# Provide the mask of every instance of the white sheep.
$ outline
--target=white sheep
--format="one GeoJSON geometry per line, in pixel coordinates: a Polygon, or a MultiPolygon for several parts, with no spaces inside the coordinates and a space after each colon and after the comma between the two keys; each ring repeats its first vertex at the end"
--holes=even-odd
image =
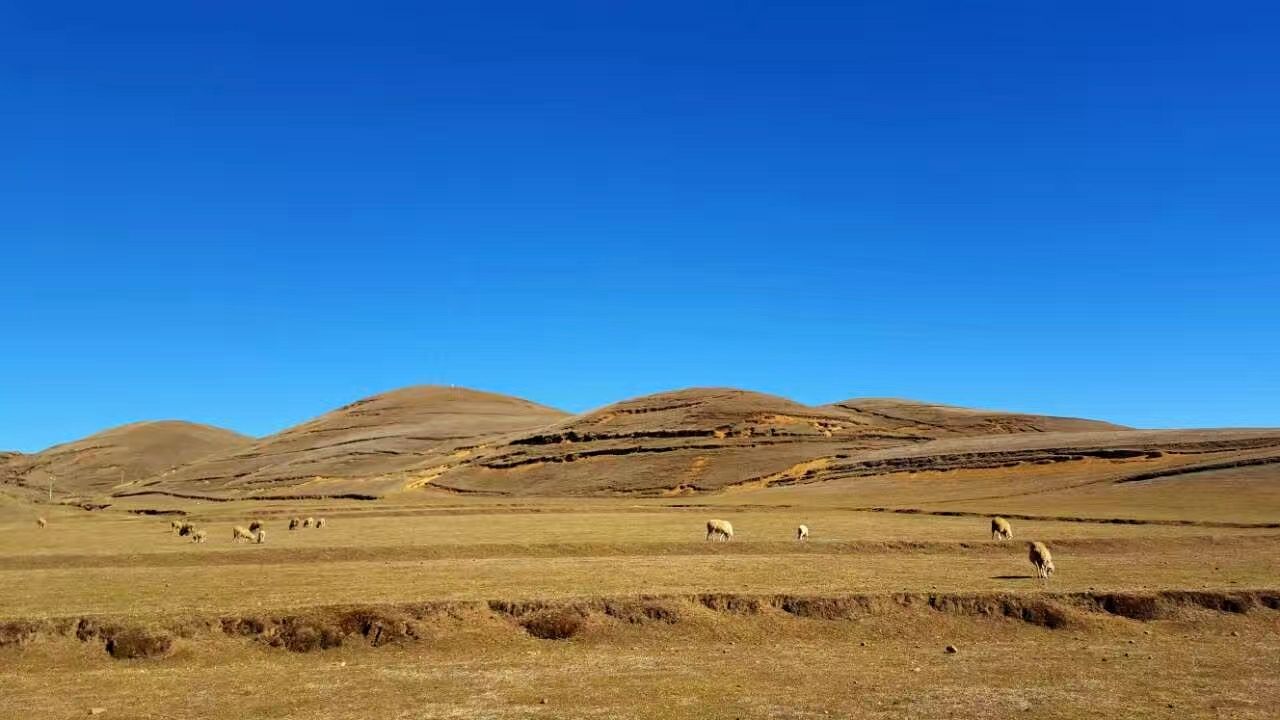
{"type": "Polygon", "coordinates": [[[233,527],[233,543],[242,539],[253,543],[256,539],[253,533],[250,532],[247,528],[239,526],[233,527]]]}
{"type": "Polygon", "coordinates": [[[318,518],[315,522],[315,527],[318,529],[325,527],[326,522],[325,518],[318,518]]]}
{"type": "Polygon", "coordinates": [[[1054,573],[1055,569],[1051,554],[1047,546],[1046,547],[1043,542],[1036,541],[1028,543],[1030,561],[1036,569],[1039,577],[1046,580],[1054,573]]]}
{"type": "Polygon", "coordinates": [[[260,528],[257,532],[255,539],[256,544],[263,544],[265,541],[265,530],[260,528]]]}
{"type": "Polygon", "coordinates": [[[797,541],[803,541],[808,539],[810,534],[809,529],[807,525],[801,524],[797,527],[796,536],[797,541]]]}
{"type": "Polygon", "coordinates": [[[204,543],[207,538],[207,532],[203,530],[197,530],[191,533],[192,543],[204,543]]]}
{"type": "Polygon", "coordinates": [[[311,517],[307,517],[302,523],[302,527],[306,528],[310,528],[315,524],[315,520],[311,517]]]}
{"type": "Polygon", "coordinates": [[[707,531],[706,540],[730,541],[734,535],[732,524],[728,521],[716,519],[711,519],[706,524],[707,531]]]}
{"type": "Polygon", "coordinates": [[[248,528],[250,532],[255,533],[259,531],[263,527],[263,523],[259,520],[254,520],[249,524],[248,528]]]}
{"type": "Polygon", "coordinates": [[[48,524],[46,519],[43,517],[37,517],[36,523],[39,528],[45,528],[48,524]]]}
{"type": "Polygon", "coordinates": [[[301,524],[301,519],[295,517],[290,520],[288,528],[290,530],[296,530],[301,524]]]}
{"type": "Polygon", "coordinates": [[[994,540],[1003,540],[1012,539],[1013,535],[1011,525],[1005,518],[996,516],[991,520],[991,532],[994,540]]]}

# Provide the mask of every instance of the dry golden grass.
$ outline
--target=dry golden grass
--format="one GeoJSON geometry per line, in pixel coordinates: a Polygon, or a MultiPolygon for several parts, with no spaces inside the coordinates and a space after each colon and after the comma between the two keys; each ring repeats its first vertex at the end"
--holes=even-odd
{"type": "MultiPolygon", "coordinates": [[[[0,717],[74,717],[105,706],[108,718],[627,717],[689,718],[954,717],[1275,717],[1280,707],[1280,611],[1258,604],[1244,614],[1181,606],[1152,621],[1139,621],[1074,606],[1111,592],[1280,590],[1279,530],[1014,520],[1015,542],[993,543],[986,519],[841,510],[861,505],[859,496],[826,497],[815,488],[797,487],[669,500],[503,500],[432,496],[428,502],[216,503],[153,499],[152,506],[182,509],[211,539],[201,546],[169,533],[169,517],[128,515],[148,502],[138,498],[103,512],[58,511],[45,531],[10,506],[0,523],[0,717]],[[399,608],[450,602],[415,623],[416,639],[375,647],[357,634],[340,647],[301,654],[269,646],[266,637],[224,634],[220,622],[276,623],[341,606],[399,608]],[[535,640],[521,626],[520,601],[629,601],[646,596],[673,613],[644,616],[581,611],[581,629],[568,640],[535,640]],[[103,651],[102,635],[75,639],[80,618],[172,633],[173,652],[155,660],[114,660],[103,651]],[[932,609],[927,598],[957,594],[1066,607],[1067,626],[1050,630],[1018,614],[932,609]],[[835,621],[803,616],[751,599],[789,596],[862,597],[863,609],[835,621]],[[1054,550],[1059,571],[1047,587],[1030,577],[1025,539],[1045,540],[1054,550]],[[270,537],[263,546],[231,543],[231,527],[264,518],[270,537]],[[730,518],[738,533],[732,544],[705,543],[703,525],[708,517],[730,518]],[[329,527],[289,532],[285,524],[293,516],[326,516],[329,527]],[[4,647],[17,622],[52,622],[4,647]],[[801,521],[814,531],[806,544],[790,539],[801,521]],[[731,596],[705,605],[696,598],[709,592],[731,596]]],[[[1054,507],[1062,516],[1088,509],[1084,503],[1054,507]]]]}
{"type": "Polygon", "coordinates": [[[116,661],[75,641],[46,642],[19,651],[0,650],[7,671],[0,711],[11,717],[39,707],[43,717],[77,717],[92,707],[107,707],[110,716],[136,718],[521,718],[643,717],[648,718],[820,718],[977,717],[1272,718],[1280,701],[1280,647],[1274,623],[1247,616],[1201,615],[1143,624],[1120,620],[1083,630],[1046,630],[1010,620],[974,620],[935,613],[931,616],[891,615],[854,622],[765,617],[727,620],[699,619],[667,628],[611,626],[570,642],[535,640],[504,627],[475,627],[426,642],[379,648],[352,647],[299,655],[226,638],[180,645],[176,655],[159,661],[116,661]],[[960,653],[944,654],[943,644],[956,644],[960,653]]]}

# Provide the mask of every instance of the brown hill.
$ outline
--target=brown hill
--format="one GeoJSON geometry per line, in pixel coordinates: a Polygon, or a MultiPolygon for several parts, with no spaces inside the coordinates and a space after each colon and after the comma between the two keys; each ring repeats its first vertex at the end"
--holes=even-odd
{"type": "Polygon", "coordinates": [[[793,505],[910,508],[946,513],[976,512],[1052,516],[1073,515],[1159,519],[1275,521],[1280,519],[1280,429],[1204,429],[1200,430],[1134,430],[1035,433],[944,438],[908,447],[898,447],[829,460],[818,473],[793,481],[788,479],[744,489],[761,491],[737,496],[744,501],[793,505]]]}
{"type": "Polygon", "coordinates": [[[6,481],[25,487],[45,488],[52,478],[56,492],[76,495],[96,495],[111,492],[118,484],[135,482],[205,456],[248,445],[253,439],[226,429],[181,421],[146,421],[115,427],[78,440],[54,446],[37,453],[12,456],[0,471],[4,473],[6,481]]]}
{"type": "Polygon", "coordinates": [[[367,398],[272,436],[216,452],[116,490],[117,496],[152,492],[215,497],[375,496],[424,490],[505,495],[677,495],[728,492],[746,502],[945,508],[985,507],[990,498],[1009,500],[1008,511],[1027,512],[1043,499],[1063,491],[1124,506],[1117,498],[1163,496],[1170,477],[1187,497],[1208,497],[1229,483],[1245,497],[1267,501],[1280,460],[1280,432],[1272,430],[1139,431],[1100,421],[971,409],[894,399],[857,399],[816,407],[761,393],[721,388],[692,388],[631,399],[576,416],[511,397],[456,388],[414,387],[367,398]],[[1114,484],[1119,494],[1097,490],[1114,484]]]}
{"type": "Polygon", "coordinates": [[[417,385],[359,400],[312,420],[248,444],[187,465],[161,479],[155,478],[128,492],[145,489],[184,493],[241,494],[249,493],[296,494],[331,494],[382,491],[384,484],[377,480],[438,455],[444,455],[476,442],[477,438],[541,427],[566,417],[564,412],[517,398],[461,388],[417,385]]]}
{"type": "Polygon", "coordinates": [[[527,493],[664,492],[675,494],[713,489],[752,478],[788,471],[814,459],[926,441],[932,437],[915,429],[898,430],[881,427],[842,409],[806,406],[781,397],[735,389],[695,388],[651,395],[620,402],[537,431],[508,438],[474,449],[467,457],[424,468],[409,485],[430,485],[464,491],[527,493]]]}
{"type": "Polygon", "coordinates": [[[1030,432],[1079,432],[1101,430],[1122,430],[1130,428],[1098,420],[974,409],[895,398],[857,398],[833,404],[829,407],[849,412],[870,424],[903,431],[912,430],[939,437],[1007,434],[1030,432]]]}
{"type": "MultiPolygon", "coordinates": [[[[780,397],[729,389],[691,389],[628,400],[532,433],[504,438],[419,470],[407,485],[501,494],[608,494],[675,495],[728,490],[742,492],[789,487],[839,488],[840,501],[864,505],[924,498],[952,499],[1051,492],[1095,482],[1124,481],[1280,460],[1280,431],[1140,431],[1101,421],[960,408],[901,400],[868,399],[811,408],[780,397]],[[928,477],[930,485],[911,481],[928,477]]],[[[771,492],[752,497],[770,503],[771,492]]]]}

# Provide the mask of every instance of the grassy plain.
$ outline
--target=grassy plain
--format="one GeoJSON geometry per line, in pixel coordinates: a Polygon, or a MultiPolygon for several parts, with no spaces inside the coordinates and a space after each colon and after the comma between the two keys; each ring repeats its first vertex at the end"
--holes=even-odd
{"type": "MultiPolygon", "coordinates": [[[[1280,708],[1280,609],[1280,528],[1014,520],[1015,542],[993,543],[986,518],[859,511],[856,497],[833,502],[828,489],[793,487],[679,499],[475,499],[442,494],[377,502],[207,502],[138,497],[104,511],[57,510],[44,531],[11,506],[0,521],[0,647],[0,717],[79,717],[100,706],[107,718],[457,718],[584,717],[736,718],[909,717],[1275,717],[1280,708]],[[386,642],[358,627],[328,649],[294,652],[271,641],[304,619],[353,612],[404,618],[411,632],[386,642]],[[109,633],[84,633],[86,623],[148,628],[173,640],[158,658],[114,659],[103,648],[109,633]],[[1054,551],[1059,573],[1046,585],[1033,578],[1022,540],[1045,540],[1054,551]],[[211,537],[201,546],[169,533],[169,517],[128,513],[141,509],[180,510],[211,537]],[[534,638],[527,621],[539,613],[576,618],[566,639],[534,638]],[[269,535],[263,545],[232,544],[231,527],[263,518],[269,535]],[[705,543],[702,526],[710,516],[732,520],[738,534],[732,543],[705,543]],[[294,515],[327,517],[325,529],[286,530],[294,515]],[[808,543],[791,539],[800,521],[814,531],[808,543]],[[1223,600],[1249,596],[1244,606],[1223,600]]],[[[1223,497],[1213,518],[1232,521],[1231,499],[1223,497]]],[[[1189,519],[1174,508],[1156,511],[1157,519],[1189,519]]],[[[1055,516],[1089,510],[1059,503],[1055,516]]]]}

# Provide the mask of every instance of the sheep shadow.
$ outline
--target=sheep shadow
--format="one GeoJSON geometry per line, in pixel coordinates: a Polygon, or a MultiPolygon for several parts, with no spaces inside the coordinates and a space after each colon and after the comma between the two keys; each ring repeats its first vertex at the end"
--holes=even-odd
{"type": "Polygon", "coordinates": [[[1013,580],[1032,579],[1036,579],[1036,576],[1030,575],[1001,575],[992,577],[989,579],[998,580],[1013,580]]]}

